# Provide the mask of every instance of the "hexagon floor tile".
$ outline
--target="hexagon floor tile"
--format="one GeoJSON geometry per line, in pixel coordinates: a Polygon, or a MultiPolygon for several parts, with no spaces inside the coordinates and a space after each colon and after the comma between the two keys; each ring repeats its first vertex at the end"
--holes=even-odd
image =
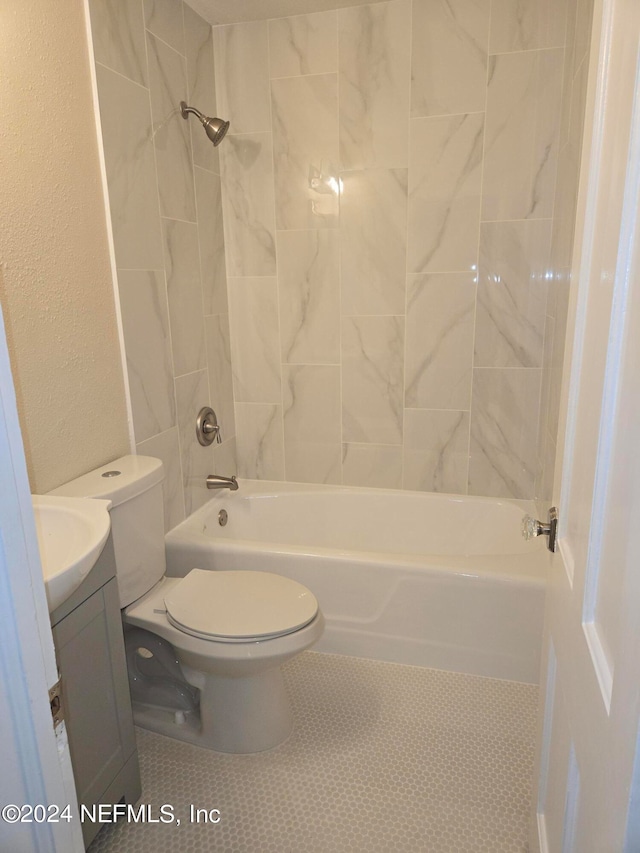
{"type": "Polygon", "coordinates": [[[343,656],[306,652],[283,667],[295,714],[295,729],[288,741],[270,752],[243,756],[217,753],[138,729],[137,734],[143,786],[142,800],[157,819],[162,804],[171,805],[182,825],[125,823],[103,827],[90,848],[90,853],[364,853],[522,853],[526,852],[534,751],[537,686],[343,656]],[[191,823],[189,817],[191,804],[200,809],[221,811],[219,824],[191,823]]]}

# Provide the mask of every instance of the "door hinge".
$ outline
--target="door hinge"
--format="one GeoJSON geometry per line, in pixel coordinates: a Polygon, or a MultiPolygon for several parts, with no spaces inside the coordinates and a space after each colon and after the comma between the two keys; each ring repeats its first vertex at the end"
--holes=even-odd
{"type": "Polygon", "coordinates": [[[51,712],[53,722],[54,730],[58,728],[64,721],[64,710],[62,688],[62,682],[60,678],[49,690],[49,696],[51,712]]]}

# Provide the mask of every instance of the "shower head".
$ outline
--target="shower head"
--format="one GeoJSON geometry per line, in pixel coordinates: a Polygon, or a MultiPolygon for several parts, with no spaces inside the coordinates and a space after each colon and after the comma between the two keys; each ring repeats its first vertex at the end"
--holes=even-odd
{"type": "Polygon", "coordinates": [[[180,101],[181,116],[186,120],[189,113],[194,114],[201,122],[209,139],[210,139],[214,146],[218,146],[226,134],[230,125],[229,121],[225,121],[216,117],[209,117],[205,116],[198,110],[187,105],[185,101],[180,101]]]}

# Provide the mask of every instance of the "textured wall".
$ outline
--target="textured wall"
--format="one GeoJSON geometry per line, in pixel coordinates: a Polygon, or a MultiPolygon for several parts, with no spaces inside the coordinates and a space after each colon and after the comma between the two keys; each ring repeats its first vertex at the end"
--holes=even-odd
{"type": "Polygon", "coordinates": [[[209,498],[204,478],[210,473],[235,474],[234,416],[230,369],[228,312],[218,153],[195,118],[184,122],[178,108],[182,99],[209,115],[217,114],[211,26],[179,0],[89,0],[119,291],[137,452],[161,458],[165,465],[165,523],[170,529],[209,498]],[[200,408],[211,403],[216,410],[225,440],[221,446],[201,447],[195,437],[195,421],[200,408]]]}
{"type": "Polygon", "coordinates": [[[0,237],[0,289],[32,490],[43,493],[127,451],[129,447],[122,370],[117,333],[90,81],[82,0],[63,0],[54,4],[43,0],[5,0],[0,11],[0,43],[2,47],[0,151],[2,206],[0,237]]]}
{"type": "Polygon", "coordinates": [[[242,476],[532,498],[539,470],[537,445],[545,321],[565,39],[566,3],[544,0],[393,0],[327,12],[213,28],[218,107],[231,121],[231,133],[220,150],[239,472],[242,476]]]}

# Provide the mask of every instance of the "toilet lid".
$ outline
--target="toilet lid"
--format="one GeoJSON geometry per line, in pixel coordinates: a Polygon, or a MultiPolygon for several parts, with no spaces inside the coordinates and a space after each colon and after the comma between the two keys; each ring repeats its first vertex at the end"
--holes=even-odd
{"type": "Polygon", "coordinates": [[[318,604],[315,597],[307,588],[295,581],[272,573],[249,571],[208,571],[193,569],[188,575],[173,587],[164,599],[168,619],[176,628],[198,637],[232,641],[273,638],[296,631],[311,621],[318,613],[318,604]]]}

